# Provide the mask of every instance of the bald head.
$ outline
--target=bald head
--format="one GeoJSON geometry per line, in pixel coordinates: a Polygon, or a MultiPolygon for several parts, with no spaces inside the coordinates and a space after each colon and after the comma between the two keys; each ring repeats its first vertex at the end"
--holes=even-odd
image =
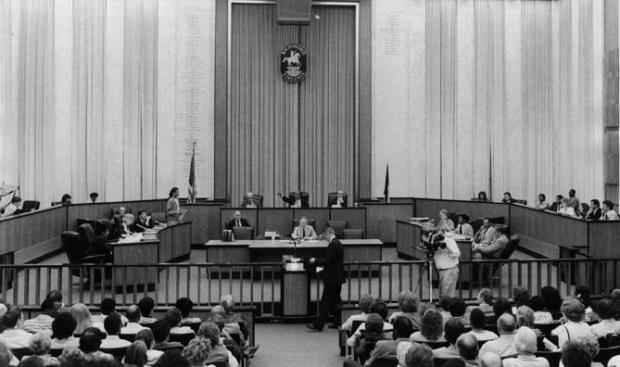
{"type": "Polygon", "coordinates": [[[225,315],[226,313],[225,308],[220,305],[213,307],[211,311],[212,314],[215,315],[219,314],[220,315],[225,315]]]}
{"type": "Polygon", "coordinates": [[[497,354],[489,352],[486,353],[480,357],[480,366],[483,367],[502,367],[502,363],[501,359],[497,354]]]}
{"type": "Polygon", "coordinates": [[[500,334],[504,335],[509,334],[513,334],[516,328],[516,322],[515,317],[509,314],[505,313],[498,318],[497,323],[498,330],[500,334]]]}
{"type": "Polygon", "coordinates": [[[475,360],[479,354],[478,342],[475,336],[471,334],[467,333],[461,335],[457,340],[456,345],[460,356],[465,360],[475,360]]]}
{"type": "Polygon", "coordinates": [[[238,220],[241,219],[242,216],[240,211],[238,210],[237,210],[233,213],[233,217],[238,220]]]}
{"type": "Polygon", "coordinates": [[[134,304],[129,306],[126,311],[126,316],[129,322],[137,322],[141,319],[141,314],[139,306],[134,304]]]}

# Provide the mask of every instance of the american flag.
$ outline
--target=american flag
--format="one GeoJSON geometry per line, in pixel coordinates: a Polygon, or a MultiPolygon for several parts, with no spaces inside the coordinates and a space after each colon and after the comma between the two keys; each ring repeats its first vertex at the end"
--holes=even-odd
{"type": "Polygon", "coordinates": [[[196,196],[197,192],[195,182],[195,149],[196,143],[193,143],[192,154],[190,165],[189,178],[188,197],[188,201],[191,203],[195,203],[196,196]]]}

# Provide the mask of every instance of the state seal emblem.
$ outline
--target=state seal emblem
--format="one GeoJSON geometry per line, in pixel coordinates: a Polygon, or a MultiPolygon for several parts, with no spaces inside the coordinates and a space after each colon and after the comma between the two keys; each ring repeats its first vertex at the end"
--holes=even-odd
{"type": "Polygon", "coordinates": [[[304,47],[298,44],[288,44],[282,51],[280,59],[281,59],[281,73],[284,80],[290,83],[298,83],[304,81],[306,76],[306,52],[304,47]]]}

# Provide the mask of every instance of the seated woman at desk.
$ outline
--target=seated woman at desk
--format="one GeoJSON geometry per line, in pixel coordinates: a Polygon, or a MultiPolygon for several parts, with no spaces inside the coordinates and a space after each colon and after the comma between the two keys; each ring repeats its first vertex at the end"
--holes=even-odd
{"type": "Polygon", "coordinates": [[[465,214],[459,214],[457,218],[458,224],[455,230],[455,233],[459,235],[468,236],[466,237],[471,238],[474,236],[474,232],[473,228],[469,222],[469,216],[465,214]]]}
{"type": "Polygon", "coordinates": [[[134,224],[135,217],[130,213],[125,213],[127,214],[123,215],[120,234],[123,235],[129,235],[134,233],[132,229],[134,224]]]}
{"type": "Polygon", "coordinates": [[[440,219],[436,227],[437,230],[445,231],[447,232],[451,232],[455,230],[454,222],[448,217],[448,211],[445,209],[441,209],[439,213],[440,217],[440,219]]]}
{"type": "Polygon", "coordinates": [[[307,217],[302,217],[299,222],[298,226],[294,228],[291,238],[295,240],[299,239],[304,240],[314,240],[318,238],[318,237],[313,227],[307,224],[307,217]]]}
{"type": "Polygon", "coordinates": [[[90,242],[86,252],[87,256],[98,255],[104,255],[104,262],[109,263],[113,262],[112,250],[111,246],[107,243],[110,232],[111,225],[109,219],[100,219],[95,223],[94,230],[94,240],[90,242]]]}
{"type": "Polygon", "coordinates": [[[138,233],[143,232],[147,229],[153,228],[153,224],[151,216],[150,216],[144,211],[142,210],[138,212],[138,216],[133,224],[131,228],[132,231],[138,233]]]}

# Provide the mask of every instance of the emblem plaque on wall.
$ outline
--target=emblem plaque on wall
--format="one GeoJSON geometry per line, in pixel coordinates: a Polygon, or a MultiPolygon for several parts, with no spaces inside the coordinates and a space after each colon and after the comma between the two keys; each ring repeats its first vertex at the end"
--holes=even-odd
{"type": "Polygon", "coordinates": [[[292,43],[285,47],[281,52],[281,73],[284,80],[290,83],[298,83],[304,81],[306,76],[306,52],[304,47],[298,44],[292,43]]]}

